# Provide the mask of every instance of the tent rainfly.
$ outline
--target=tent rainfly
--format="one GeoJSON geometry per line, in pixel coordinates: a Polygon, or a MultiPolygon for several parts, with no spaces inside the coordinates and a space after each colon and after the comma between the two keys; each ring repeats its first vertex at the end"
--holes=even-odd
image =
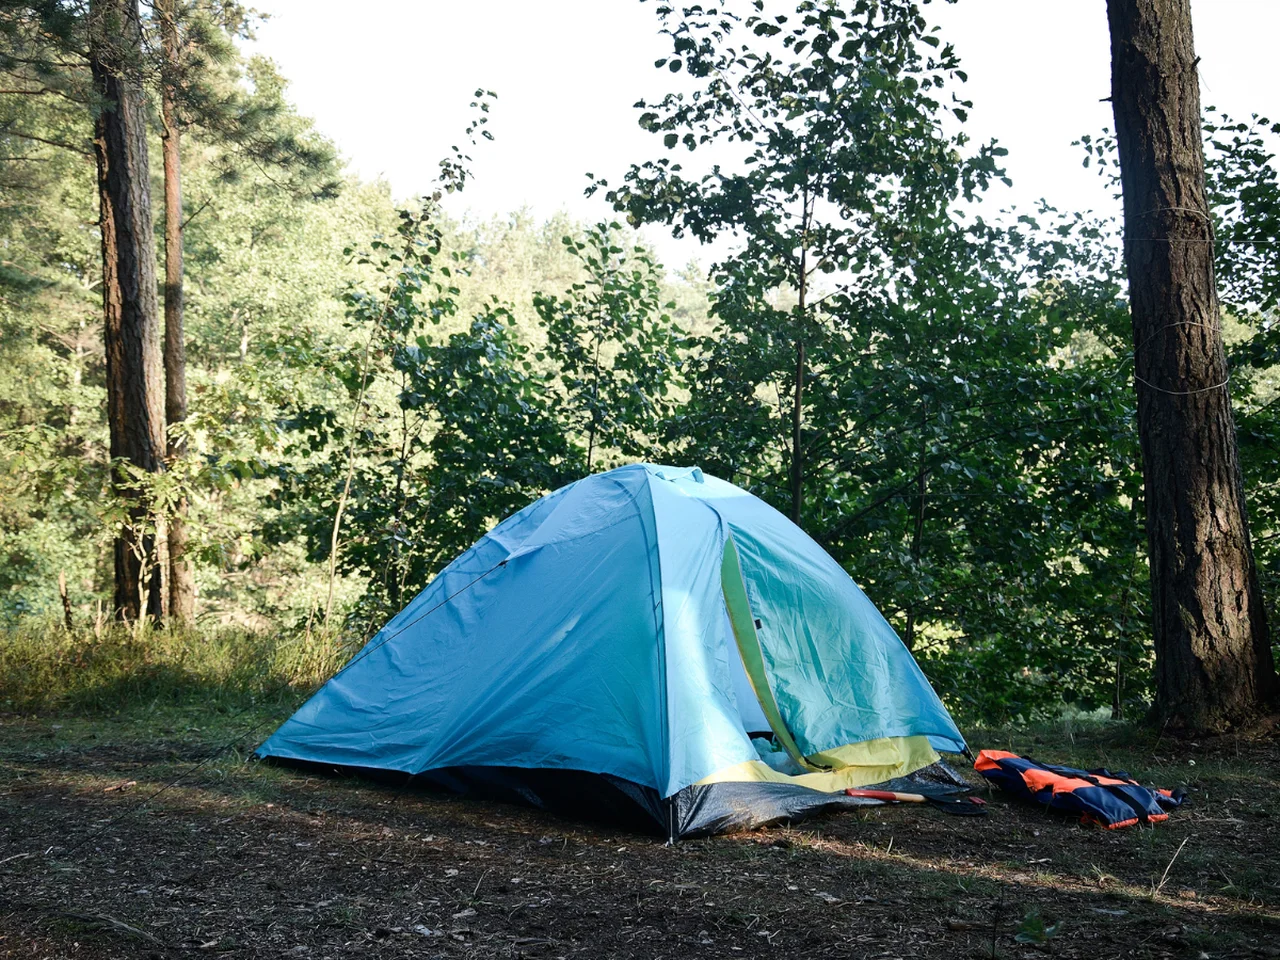
{"type": "Polygon", "coordinates": [[[559,489],[502,522],[450,565],[258,749],[257,756],[284,762],[402,775],[467,794],[521,801],[564,813],[661,831],[672,839],[752,826],[864,801],[843,794],[848,787],[950,780],[937,752],[967,750],[956,725],[898,636],[844,570],[798,527],[757,498],[700,470],[640,464],[596,474],[559,489]]]}

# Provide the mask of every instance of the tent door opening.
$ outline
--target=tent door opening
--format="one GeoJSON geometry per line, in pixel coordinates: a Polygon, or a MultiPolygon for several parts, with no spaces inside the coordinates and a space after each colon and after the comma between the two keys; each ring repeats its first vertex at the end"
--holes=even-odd
{"type": "Polygon", "coordinates": [[[761,706],[760,701],[748,676],[740,653],[736,644],[729,657],[735,698],[744,731],[750,736],[768,736],[772,734],[772,728],[761,706]]]}
{"type": "Polygon", "coordinates": [[[767,673],[756,619],[752,610],[737,548],[730,534],[726,539],[722,560],[721,575],[722,589],[738,654],[737,658],[730,657],[730,668],[734,673],[735,694],[744,729],[748,734],[769,731],[787,754],[802,770],[813,771],[829,768],[816,765],[804,756],[787,727],[778,707],[767,673]],[[764,726],[756,727],[763,721],[764,726]]]}

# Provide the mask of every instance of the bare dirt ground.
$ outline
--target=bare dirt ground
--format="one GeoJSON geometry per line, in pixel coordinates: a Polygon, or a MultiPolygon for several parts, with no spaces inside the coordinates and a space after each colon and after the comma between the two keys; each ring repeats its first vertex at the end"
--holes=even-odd
{"type": "Polygon", "coordinates": [[[874,808],[782,827],[676,845],[516,808],[352,780],[325,779],[248,762],[234,750],[196,767],[227,732],[217,718],[191,710],[113,720],[0,717],[0,958],[263,957],[709,957],[1091,957],[1280,957],[1280,743],[1264,740],[1191,743],[1125,733],[1085,736],[1064,730],[973,738],[978,745],[1013,748],[1059,762],[1122,767],[1160,786],[1189,785],[1194,803],[1155,828],[1105,832],[993,797],[986,818],[961,818],[918,807],[874,808]],[[142,806],[142,800],[182,774],[185,779],[142,806]]]}

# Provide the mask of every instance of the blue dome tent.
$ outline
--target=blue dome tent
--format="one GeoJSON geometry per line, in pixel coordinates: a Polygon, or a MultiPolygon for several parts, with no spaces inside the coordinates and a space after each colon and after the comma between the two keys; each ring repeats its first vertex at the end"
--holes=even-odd
{"type": "Polygon", "coordinates": [[[586,815],[626,813],[627,822],[652,825],[674,838],[763,823],[853,802],[842,790],[943,771],[936,751],[965,751],[963,737],[901,640],[843,569],[795,525],[755,496],[695,469],[633,464],[586,478],[547,495],[501,523],[449,566],[259,748],[257,756],[281,761],[406,774],[459,791],[514,799],[586,815]]]}

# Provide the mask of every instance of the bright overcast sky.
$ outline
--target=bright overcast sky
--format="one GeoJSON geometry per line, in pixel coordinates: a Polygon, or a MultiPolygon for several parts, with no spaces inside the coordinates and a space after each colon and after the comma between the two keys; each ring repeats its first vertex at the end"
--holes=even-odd
{"type": "MultiPolygon", "coordinates": [[[[661,154],[659,138],[638,130],[634,102],[662,95],[673,77],[652,64],[668,52],[667,39],[658,35],[654,4],[628,0],[361,0],[257,0],[255,6],[271,18],[258,29],[257,49],[278,62],[301,112],[313,118],[363,178],[386,177],[397,200],[426,191],[451,144],[459,143],[477,86],[499,94],[489,124],[496,137],[473,152],[475,178],[451,210],[486,218],[527,206],[540,218],[564,209],[577,218],[595,220],[611,216],[602,199],[582,197],[588,171],[616,182],[629,165],[661,154]]],[[[1092,170],[1084,171],[1072,140],[1110,125],[1109,50],[1104,0],[962,0],[954,5],[934,2],[923,9],[957,48],[969,77],[966,96],[975,102],[967,129],[977,140],[996,136],[1010,152],[1006,163],[1015,185],[993,199],[1027,208],[1042,196],[1061,208],[1109,210],[1112,202],[1092,170]]],[[[1280,35],[1280,0],[1192,0],[1196,48],[1201,59],[1202,101],[1245,119],[1253,111],[1280,119],[1280,87],[1273,76],[1275,47],[1280,35]]],[[[645,234],[667,264],[678,265],[699,254],[695,241],[676,243],[650,227],[645,234]]]]}

